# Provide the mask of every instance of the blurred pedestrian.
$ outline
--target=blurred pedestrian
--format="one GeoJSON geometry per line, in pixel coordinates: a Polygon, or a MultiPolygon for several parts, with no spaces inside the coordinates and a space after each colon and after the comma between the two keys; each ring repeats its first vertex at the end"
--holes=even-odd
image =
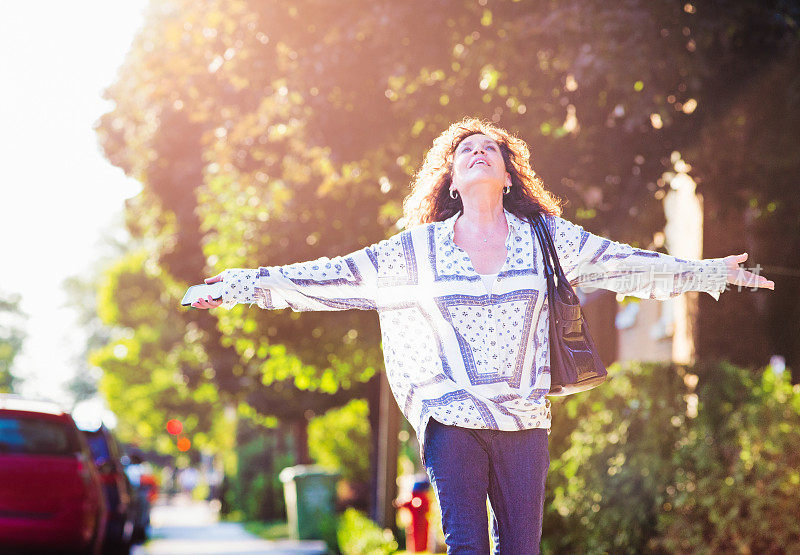
{"type": "Polygon", "coordinates": [[[199,472],[192,466],[182,469],[178,475],[178,483],[179,481],[181,492],[191,495],[198,483],[199,472]]]}
{"type": "Polygon", "coordinates": [[[167,473],[167,477],[165,481],[165,489],[168,496],[168,500],[171,504],[174,496],[180,492],[180,487],[178,479],[179,473],[179,469],[175,466],[170,466],[166,471],[167,473]]]}
{"type": "Polygon", "coordinates": [[[212,464],[207,473],[207,479],[209,490],[207,500],[210,501],[220,498],[221,492],[221,486],[224,476],[223,471],[213,464],[212,464]]]}
{"type": "Polygon", "coordinates": [[[494,125],[471,118],[452,125],[434,141],[404,203],[405,231],[345,256],[279,266],[226,270],[205,283],[225,282],[222,301],[202,300],[191,305],[197,308],[230,307],[238,303],[255,303],[263,309],[291,308],[296,311],[361,309],[379,311],[386,371],[396,401],[419,436],[420,454],[438,498],[448,553],[489,553],[487,495],[491,506],[494,538],[500,554],[538,553],[541,534],[545,479],[549,465],[548,436],[550,425],[549,321],[543,256],[530,222],[540,214],[554,241],[561,266],[572,285],[590,285],[637,297],[665,300],[687,291],[706,291],[717,299],[728,283],[774,288],[773,282],[739,268],[747,254],[697,261],[685,260],[619,243],[593,234],[561,217],[561,203],[532,171],[527,144],[494,125]]]}

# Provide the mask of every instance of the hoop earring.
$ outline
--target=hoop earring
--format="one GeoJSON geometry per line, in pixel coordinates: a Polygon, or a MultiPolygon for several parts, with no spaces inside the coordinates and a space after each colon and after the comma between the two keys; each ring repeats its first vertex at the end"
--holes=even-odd
{"type": "Polygon", "coordinates": [[[510,185],[506,185],[508,186],[504,187],[503,193],[504,195],[508,195],[509,194],[511,190],[511,186],[510,185]]]}
{"type": "Polygon", "coordinates": [[[451,188],[449,192],[449,196],[454,200],[456,200],[458,197],[458,192],[451,188]]]}

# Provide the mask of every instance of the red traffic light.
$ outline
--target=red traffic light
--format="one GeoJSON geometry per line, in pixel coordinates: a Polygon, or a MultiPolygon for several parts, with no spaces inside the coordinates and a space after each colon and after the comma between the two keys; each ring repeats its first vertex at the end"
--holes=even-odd
{"type": "Polygon", "coordinates": [[[166,429],[169,434],[176,435],[180,434],[183,428],[182,424],[179,420],[171,419],[166,423],[166,429]]]}

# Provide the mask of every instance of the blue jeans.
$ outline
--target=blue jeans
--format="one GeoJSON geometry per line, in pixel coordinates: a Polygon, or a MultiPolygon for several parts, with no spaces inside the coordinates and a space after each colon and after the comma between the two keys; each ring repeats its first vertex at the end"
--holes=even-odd
{"type": "Polygon", "coordinates": [[[547,429],[533,429],[518,431],[503,431],[465,428],[443,424],[431,418],[425,433],[424,457],[426,469],[437,496],[442,514],[442,523],[448,554],[486,554],[490,552],[488,518],[486,503],[487,495],[493,512],[492,527],[497,552],[502,555],[538,554],[541,535],[545,480],[550,461],[548,450],[547,429]]]}

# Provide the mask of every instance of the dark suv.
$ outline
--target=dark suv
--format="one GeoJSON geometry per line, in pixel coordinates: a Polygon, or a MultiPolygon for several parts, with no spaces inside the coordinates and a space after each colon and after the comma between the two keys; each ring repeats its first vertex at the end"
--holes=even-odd
{"type": "Polygon", "coordinates": [[[121,451],[117,442],[109,430],[102,424],[98,429],[90,431],[83,430],[94,458],[95,463],[99,472],[108,509],[108,518],[103,552],[110,554],[126,554],[130,552],[135,521],[134,492],[124,470],[121,451]]]}

